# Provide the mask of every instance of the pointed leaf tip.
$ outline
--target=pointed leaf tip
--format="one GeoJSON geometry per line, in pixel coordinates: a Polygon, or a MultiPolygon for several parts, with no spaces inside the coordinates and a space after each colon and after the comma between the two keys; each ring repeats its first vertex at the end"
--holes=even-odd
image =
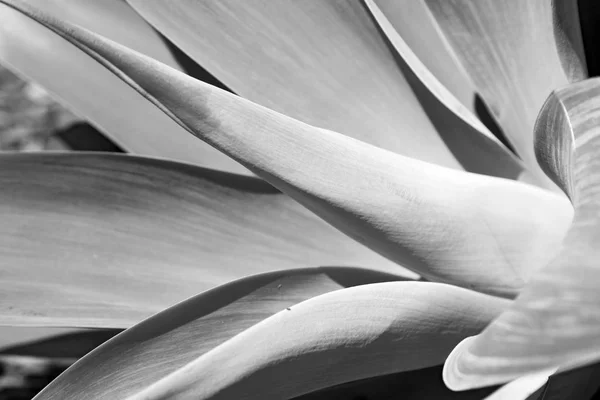
{"type": "Polygon", "coordinates": [[[571,219],[572,209],[564,199],[533,187],[506,180],[465,173],[401,156],[329,130],[314,127],[275,112],[194,79],[159,62],[83,29],[43,16],[26,8],[24,12],[59,33],[96,59],[137,90],[191,133],[238,161],[343,232],[398,264],[414,270],[428,279],[447,282],[502,296],[514,296],[533,270],[546,263],[553,255],[550,250],[560,243],[571,219]]]}
{"type": "Polygon", "coordinates": [[[446,362],[443,378],[451,389],[461,390],[504,382],[528,373],[551,367],[564,371],[600,361],[600,343],[597,338],[600,327],[600,293],[597,289],[600,273],[598,269],[600,233],[600,165],[597,161],[600,148],[600,135],[597,127],[600,123],[600,79],[596,78],[570,85],[554,92],[545,103],[536,124],[536,152],[542,167],[569,196],[575,208],[575,218],[557,257],[534,275],[512,306],[477,336],[466,340],[457,346],[446,362]]]}
{"type": "Polygon", "coordinates": [[[0,2],[0,62],[20,75],[41,85],[59,101],[95,126],[126,151],[136,154],[164,158],[245,175],[252,175],[246,168],[210,146],[196,139],[137,92],[80,49],[54,31],[21,13],[15,8],[27,9],[30,17],[45,18],[57,25],[63,20],[91,30],[176,68],[183,69],[172,54],[166,41],[138,14],[125,1],[117,0],[98,1],[92,0],[27,0],[23,2],[0,2]]]}

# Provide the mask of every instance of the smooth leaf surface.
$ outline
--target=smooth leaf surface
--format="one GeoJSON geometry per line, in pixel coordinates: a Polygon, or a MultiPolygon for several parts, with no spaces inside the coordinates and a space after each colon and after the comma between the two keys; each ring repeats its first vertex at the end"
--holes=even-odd
{"type": "Polygon", "coordinates": [[[199,292],[243,276],[280,269],[329,265],[362,266],[401,273],[406,271],[347,238],[259,179],[214,171],[184,164],[124,155],[77,153],[59,154],[39,153],[35,154],[8,154],[0,157],[0,260],[2,277],[0,295],[0,319],[4,324],[107,327],[126,327],[173,304],[199,292]]]}
{"type": "Polygon", "coordinates": [[[508,305],[510,301],[447,285],[423,282],[388,282],[350,288],[324,294],[287,308],[255,325],[218,346],[145,389],[129,396],[129,400],[143,399],[147,400],[173,398],[184,399],[246,399],[289,398],[337,384],[375,376],[435,366],[443,361],[454,344],[470,332],[477,332],[508,305]]]}
{"type": "MultiPolygon", "coordinates": [[[[371,14],[397,56],[398,63],[406,78],[433,124],[454,154],[458,155],[459,160],[467,171],[512,179],[516,178],[522,174],[530,175],[521,161],[494,136],[490,132],[472,112],[462,104],[457,99],[429,70],[420,60],[394,28],[381,10],[373,0],[364,0],[365,5],[371,14]]],[[[415,2],[413,6],[418,7],[419,2],[415,2]]]]}
{"type": "Polygon", "coordinates": [[[427,279],[447,282],[505,296],[514,296],[532,272],[552,258],[556,247],[561,241],[571,220],[572,209],[567,200],[551,193],[517,182],[461,172],[401,156],[334,132],[312,127],[189,77],[167,66],[90,32],[62,23],[24,7],[20,10],[50,27],[96,58],[193,134],[234,158],[340,230],[398,264],[416,271],[427,279]]]}
{"type": "Polygon", "coordinates": [[[452,93],[466,108],[473,112],[476,94],[476,89],[441,30],[424,0],[376,0],[375,2],[397,32],[415,55],[446,89],[452,93]]]}
{"type": "Polygon", "coordinates": [[[314,296],[351,286],[397,280],[398,276],[361,269],[329,267],[275,272],[253,276],[229,283],[196,296],[158,314],[131,328],[93,352],[73,366],[40,394],[36,399],[79,399],[83,397],[90,399],[125,398],[149,386],[248,328],[278,312],[314,296]]]}
{"type": "MultiPolygon", "coordinates": [[[[555,10],[571,9],[571,18],[576,18],[576,0],[559,1],[541,0],[524,1],[516,0],[500,1],[492,0],[472,1],[450,0],[426,0],[440,27],[481,95],[520,156],[540,181],[546,178],[537,165],[533,147],[533,128],[536,117],[544,101],[551,91],[570,82],[583,79],[587,76],[585,62],[580,53],[565,39],[561,28],[566,24],[560,23],[555,10]],[[554,3],[560,4],[555,9],[554,3]]],[[[579,38],[571,34],[575,46],[581,46],[579,38]]]]}
{"type": "Polygon", "coordinates": [[[227,0],[215,2],[179,0],[171,1],[134,0],[129,2],[143,17],[235,92],[247,99],[309,124],[336,131],[398,153],[446,166],[460,168],[454,156],[448,149],[425,114],[371,18],[360,1],[331,0],[280,1],[258,0],[235,1],[227,0]]]}
{"type": "MultiPolygon", "coordinates": [[[[39,83],[73,111],[89,120],[124,149],[137,154],[162,157],[226,171],[249,175],[249,171],[212,148],[194,139],[182,128],[166,116],[145,99],[87,55],[60,37],[8,7],[0,6],[0,62],[22,75],[39,83]]],[[[72,0],[64,1],[54,0],[42,1],[28,0],[27,2],[58,18],[83,26],[148,55],[175,68],[179,68],[177,63],[158,34],[122,0],[72,0]]]]}
{"type": "Polygon", "coordinates": [[[558,367],[560,372],[600,361],[600,340],[598,334],[600,296],[596,285],[600,278],[598,270],[598,244],[600,237],[598,188],[600,184],[598,162],[600,110],[597,99],[600,94],[600,79],[591,79],[568,86],[553,93],[546,102],[536,125],[536,150],[541,164],[547,172],[570,197],[575,207],[575,217],[560,252],[553,261],[536,273],[512,306],[479,335],[464,341],[454,350],[445,365],[444,378],[449,387],[458,390],[493,384],[512,379],[516,376],[551,367],[558,367]]]}

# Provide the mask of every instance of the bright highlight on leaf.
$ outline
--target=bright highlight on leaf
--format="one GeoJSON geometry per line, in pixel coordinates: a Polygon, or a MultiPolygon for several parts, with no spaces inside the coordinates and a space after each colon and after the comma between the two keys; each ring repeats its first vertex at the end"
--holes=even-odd
{"type": "Polygon", "coordinates": [[[575,216],[559,255],[548,265],[536,273],[512,306],[479,335],[465,340],[453,351],[445,365],[444,380],[451,389],[460,390],[500,383],[544,368],[555,367],[563,371],[600,361],[599,321],[600,299],[596,284],[600,278],[597,266],[598,260],[600,198],[598,194],[599,180],[597,154],[599,146],[598,125],[600,121],[600,107],[596,99],[600,92],[600,79],[590,79],[555,91],[545,103],[536,125],[536,151],[541,164],[546,171],[569,196],[575,206],[575,216]]]}
{"type": "MultiPolygon", "coordinates": [[[[249,171],[209,146],[195,139],[136,92],[80,50],[42,26],[10,8],[2,6],[0,10],[0,61],[25,76],[41,84],[77,113],[88,119],[124,149],[135,154],[165,158],[250,176],[249,171]],[[69,79],[60,76],[66,73],[69,79]]],[[[181,68],[158,34],[122,0],[27,0],[19,4],[29,4],[49,14],[97,32],[175,68],[181,68]]]]}
{"type": "Polygon", "coordinates": [[[360,286],[328,293],[287,308],[246,330],[146,388],[129,396],[129,400],[179,398],[210,399],[244,398],[248,399],[289,398],[328,386],[368,377],[434,366],[442,362],[454,344],[470,332],[477,332],[508,305],[508,301],[447,285],[417,282],[391,282],[360,286]]]}
{"type": "Polygon", "coordinates": [[[394,152],[448,167],[460,168],[460,162],[447,147],[416,98],[370,16],[360,1],[332,0],[279,0],[275,2],[268,0],[239,1],[235,0],[203,1],[187,0],[134,0],[128,2],[148,21],[240,96],[273,110],[312,125],[341,133],[394,152]]]}
{"type": "Polygon", "coordinates": [[[0,293],[0,319],[4,324],[103,327],[125,328],[175,303],[202,291],[247,275],[275,270],[328,265],[361,266],[410,276],[414,275],[350,240],[259,179],[204,169],[189,165],[131,156],[104,154],[6,154],[0,157],[0,252],[2,256],[2,289],[0,293]]]}
{"type": "Polygon", "coordinates": [[[359,285],[398,280],[399,276],[363,269],[331,267],[280,271],[258,275],[234,281],[191,298],[140,323],[100,347],[75,364],[41,393],[37,399],[50,399],[59,397],[63,399],[98,398],[125,398],[144,389],[189,363],[238,334],[278,312],[310,298],[332,291],[359,285]]]}
{"type": "Polygon", "coordinates": [[[564,199],[528,185],[447,169],[404,157],[339,134],[310,126],[193,79],[156,61],[92,33],[19,6],[22,12],[51,28],[97,59],[196,136],[229,155],[345,233],[391,260],[417,272],[428,279],[451,283],[505,296],[514,296],[532,272],[552,258],[550,250],[559,244],[571,219],[571,208],[564,199]]]}
{"type": "Polygon", "coordinates": [[[430,119],[447,144],[467,171],[512,179],[516,179],[522,174],[526,175],[525,179],[532,179],[529,172],[520,160],[495,137],[489,131],[473,113],[456,99],[432,74],[417,57],[395,30],[373,0],[364,0],[366,6],[396,53],[397,58],[405,76],[430,119]]]}
{"type": "Polygon", "coordinates": [[[577,18],[577,2],[569,0],[564,1],[536,0],[527,1],[515,0],[500,1],[494,0],[425,0],[439,25],[474,84],[520,156],[538,179],[546,179],[536,162],[533,146],[533,128],[536,117],[544,101],[553,89],[587,77],[585,62],[579,48],[581,41],[580,35],[571,35],[572,41],[564,40],[557,18],[577,18]]]}
{"type": "MultiPolygon", "coordinates": [[[[93,153],[0,154],[0,324],[0,355],[12,357],[7,365],[27,365],[30,356],[54,357],[62,368],[95,347],[45,389],[36,399],[345,399],[502,399],[553,400],[589,398],[600,386],[600,297],[598,290],[600,187],[600,78],[588,80],[583,50],[593,58],[589,33],[583,39],[578,14],[585,1],[522,0],[248,0],[244,1],[154,0],[0,0],[0,61],[19,74],[37,81],[132,153],[155,157],[93,153]]],[[[0,356],[0,398],[7,388],[0,356]]],[[[44,372],[49,364],[33,363],[33,375],[44,372]]]]}

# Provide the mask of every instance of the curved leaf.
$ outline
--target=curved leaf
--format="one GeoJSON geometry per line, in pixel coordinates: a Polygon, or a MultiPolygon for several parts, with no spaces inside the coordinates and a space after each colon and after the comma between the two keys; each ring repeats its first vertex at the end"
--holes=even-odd
{"type": "Polygon", "coordinates": [[[247,399],[288,398],[341,383],[374,376],[434,366],[442,362],[454,344],[470,332],[477,332],[508,305],[509,301],[442,284],[415,282],[390,282],[355,287],[324,294],[283,310],[246,330],[144,389],[128,397],[129,400],[170,398],[219,399],[243,398],[247,399]]]}
{"type": "Polygon", "coordinates": [[[515,295],[532,272],[552,258],[556,247],[561,241],[571,220],[572,210],[566,199],[528,185],[448,169],[398,155],[334,132],[312,127],[184,75],[156,61],[94,34],[48,17],[12,1],[2,0],[64,36],[118,75],[193,134],[236,159],[337,228],[398,264],[417,271],[427,279],[447,282],[505,296],[515,295]]]}
{"type": "Polygon", "coordinates": [[[347,238],[259,179],[203,169],[190,165],[123,155],[80,153],[54,154],[6,154],[0,158],[0,265],[0,319],[5,324],[117,327],[125,327],[198,292],[246,275],[280,269],[327,265],[364,265],[371,268],[402,273],[404,269],[391,263],[347,238]]]}
{"type": "MultiPolygon", "coordinates": [[[[187,132],[158,110],[145,99],[88,56],[62,38],[10,8],[2,6],[0,10],[0,62],[22,75],[37,82],[76,112],[88,119],[124,149],[138,154],[163,157],[217,169],[248,175],[249,171],[205,144],[195,140],[187,132]]],[[[173,67],[177,67],[177,63],[155,31],[122,0],[70,0],[66,1],[50,0],[41,2],[28,0],[31,4],[61,18],[102,33],[122,44],[129,46],[173,67]]]]}
{"type": "MultiPolygon", "coordinates": [[[[536,116],[544,101],[551,91],[566,84],[586,77],[585,61],[569,42],[564,40],[561,29],[564,24],[557,21],[554,3],[563,3],[558,9],[571,7],[576,14],[576,0],[558,1],[542,0],[522,1],[518,0],[500,1],[493,0],[471,1],[449,0],[425,0],[465,69],[474,82],[477,90],[482,96],[520,156],[531,169],[538,179],[546,179],[536,163],[533,146],[533,128],[536,116]]],[[[571,35],[574,41],[579,38],[571,35]]]]}
{"type": "Polygon", "coordinates": [[[148,21],[223,82],[242,97],[309,124],[336,131],[395,152],[445,166],[460,168],[455,158],[438,135],[420,106],[373,22],[360,1],[330,0],[279,1],[259,0],[233,1],[227,0],[215,2],[178,0],[173,1],[131,0],[130,4],[148,21]]]}
{"type": "Polygon", "coordinates": [[[476,95],[476,91],[474,85],[449,44],[424,0],[399,1],[395,0],[375,0],[374,2],[380,9],[400,36],[414,54],[445,88],[450,92],[471,112],[476,111],[474,106],[476,95]]]}
{"type": "MultiPolygon", "coordinates": [[[[389,42],[390,47],[394,49],[400,67],[428,116],[437,129],[441,136],[467,171],[513,179],[524,173],[529,175],[521,161],[494,136],[490,132],[472,112],[463,105],[446,89],[417,57],[395,30],[386,17],[373,0],[364,0],[366,6],[389,42]]],[[[419,2],[414,2],[412,7],[418,7],[419,2]]]]}
{"type": "Polygon", "coordinates": [[[147,387],[262,320],[301,301],[341,288],[400,279],[394,275],[359,269],[333,267],[283,271],[253,276],[229,283],[194,297],[156,315],[124,332],[79,361],[44,390],[36,399],[79,399],[83,397],[88,399],[125,398],[147,387]]]}
{"type": "Polygon", "coordinates": [[[536,273],[511,307],[480,334],[461,343],[447,360],[444,373],[446,383],[453,389],[465,389],[502,382],[520,375],[551,367],[564,371],[600,360],[600,340],[598,334],[600,296],[597,289],[600,274],[598,269],[600,230],[599,214],[600,207],[598,162],[600,110],[598,99],[600,95],[600,79],[592,79],[568,86],[553,93],[544,105],[536,126],[536,149],[540,162],[546,171],[569,196],[575,206],[575,217],[559,254],[552,262],[536,273]]]}

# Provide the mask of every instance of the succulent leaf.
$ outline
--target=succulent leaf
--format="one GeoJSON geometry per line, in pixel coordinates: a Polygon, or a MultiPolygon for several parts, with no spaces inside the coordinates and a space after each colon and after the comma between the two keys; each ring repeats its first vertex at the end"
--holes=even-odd
{"type": "MultiPolygon", "coordinates": [[[[138,93],[80,50],[39,24],[12,9],[2,6],[0,10],[0,62],[22,75],[39,83],[78,114],[88,119],[122,148],[136,154],[161,157],[240,174],[251,175],[249,171],[209,146],[193,138],[182,128],[158,110],[138,93]],[[56,78],[66,74],[68,78],[56,78]]],[[[141,17],[124,2],[120,0],[97,1],[93,0],[51,0],[45,1],[28,0],[20,4],[31,4],[47,13],[106,35],[111,39],[135,49],[175,68],[180,68],[160,37],[141,17]]]]}
{"type": "Polygon", "coordinates": [[[335,131],[403,155],[454,168],[461,168],[455,154],[450,151],[424,112],[374,23],[360,1],[330,0],[281,0],[274,2],[267,0],[223,0],[218,2],[186,0],[133,0],[129,2],[143,17],[234,91],[247,99],[308,124],[335,131]]]}
{"type": "MultiPolygon", "coordinates": [[[[494,176],[515,179],[524,173],[526,181],[533,179],[521,161],[494,136],[490,132],[474,114],[454,97],[416,56],[411,49],[394,28],[381,10],[373,0],[363,0],[366,6],[397,56],[398,63],[409,83],[430,119],[437,129],[441,136],[467,171],[494,176]]],[[[412,6],[416,6],[420,3],[416,2],[412,6]]]]}
{"type": "Polygon", "coordinates": [[[581,35],[570,35],[571,41],[564,40],[566,35],[560,28],[566,24],[558,18],[556,10],[569,10],[570,13],[560,12],[561,17],[577,19],[577,2],[573,0],[558,1],[548,0],[521,1],[517,0],[500,1],[492,0],[471,1],[451,0],[425,0],[450,44],[481,95],[520,156],[539,180],[546,179],[536,163],[533,145],[533,128],[536,117],[545,99],[556,88],[587,77],[584,57],[581,51],[581,35]]]}
{"type": "Polygon", "coordinates": [[[397,276],[373,271],[350,268],[330,267],[281,271],[252,276],[231,282],[203,293],[165,310],[127,330],[95,350],[75,364],[41,393],[36,399],[78,399],[82,397],[90,399],[125,398],[147,388],[158,380],[181,368],[240,333],[267,318],[300,302],[325,293],[353,286],[398,280],[397,276]]]}
{"type": "Polygon", "coordinates": [[[590,79],[555,90],[546,101],[536,124],[536,150],[539,161],[550,177],[568,194],[575,208],[575,218],[556,258],[536,273],[512,306],[479,335],[465,340],[452,353],[445,365],[444,378],[450,388],[459,390],[499,383],[520,375],[551,367],[564,371],[600,361],[600,342],[598,338],[599,295],[596,284],[600,278],[598,270],[598,244],[600,239],[598,221],[599,209],[598,184],[598,126],[600,122],[600,110],[597,100],[600,93],[600,79],[590,79]]]}
{"type": "Polygon", "coordinates": [[[93,33],[41,14],[15,1],[2,0],[62,35],[85,51],[137,90],[191,133],[232,157],[343,232],[391,260],[432,280],[447,282],[502,296],[514,296],[532,272],[549,261],[554,255],[553,251],[562,240],[571,220],[572,210],[566,199],[540,189],[513,181],[457,171],[398,155],[338,133],[317,128],[285,116],[192,78],[159,62],[93,33]]]}
{"type": "Polygon", "coordinates": [[[250,274],[282,269],[324,265],[361,266],[415,276],[349,239],[261,180],[172,162],[123,155],[70,153],[64,154],[4,154],[0,159],[0,260],[2,275],[0,294],[0,319],[4,324],[100,327],[126,327],[198,292],[250,274]]]}
{"type": "Polygon", "coordinates": [[[374,0],[376,5],[390,22],[392,26],[414,54],[447,90],[451,92],[468,110],[475,113],[475,100],[477,95],[474,84],[457,58],[424,0],[401,1],[395,0],[374,0]]]}

